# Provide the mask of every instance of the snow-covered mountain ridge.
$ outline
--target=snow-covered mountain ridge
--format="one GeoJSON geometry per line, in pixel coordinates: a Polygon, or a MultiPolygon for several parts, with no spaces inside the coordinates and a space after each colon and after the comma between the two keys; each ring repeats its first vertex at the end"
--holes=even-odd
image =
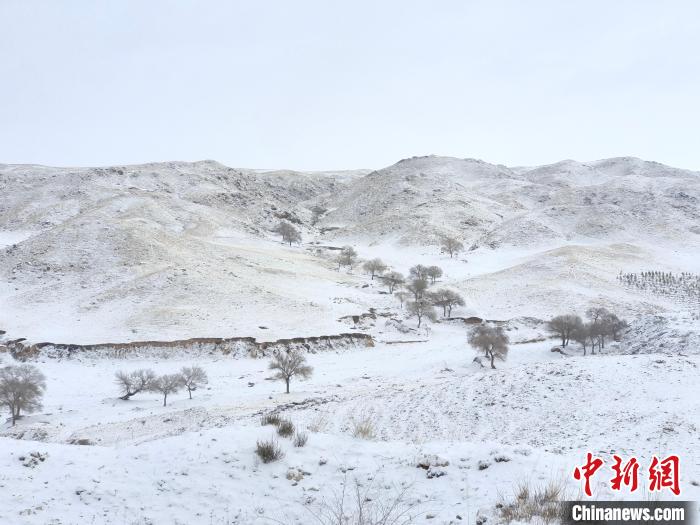
{"type": "Polygon", "coordinates": [[[467,294],[466,312],[491,318],[549,315],[558,309],[583,307],[593,300],[618,304],[624,309],[651,313],[668,307],[666,302],[620,290],[613,277],[620,271],[655,269],[697,271],[700,235],[700,174],[634,158],[619,158],[583,163],[568,160],[535,168],[511,168],[476,160],[429,156],[406,159],[382,170],[310,173],[232,169],[212,161],[159,163],[101,168],[61,168],[0,164],[0,329],[37,341],[46,340],[80,343],[198,337],[253,336],[263,340],[340,333],[347,327],[338,318],[389,305],[390,299],[375,295],[381,286],[374,280],[368,290],[361,272],[338,272],[321,246],[355,245],[363,258],[381,257],[401,272],[421,260],[444,267],[444,283],[467,294]],[[283,246],[272,230],[280,220],[287,220],[302,231],[301,246],[283,246]],[[454,261],[439,253],[438,238],[447,234],[461,238],[468,250],[454,261]]]}

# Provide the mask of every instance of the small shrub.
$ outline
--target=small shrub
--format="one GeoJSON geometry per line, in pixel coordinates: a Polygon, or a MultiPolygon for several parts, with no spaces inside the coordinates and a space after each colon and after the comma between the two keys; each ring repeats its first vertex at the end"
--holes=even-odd
{"type": "Polygon", "coordinates": [[[281,421],[279,414],[275,413],[270,413],[262,416],[261,419],[261,425],[264,426],[269,425],[278,426],[281,421]]]}
{"type": "Polygon", "coordinates": [[[257,441],[255,453],[256,453],[263,463],[270,463],[281,459],[284,457],[284,453],[279,445],[273,438],[268,441],[257,441]]]}
{"type": "Polygon", "coordinates": [[[411,494],[411,486],[397,487],[391,492],[388,485],[384,490],[373,483],[367,484],[362,484],[357,480],[350,481],[345,478],[339,490],[333,491],[308,509],[314,523],[322,525],[407,525],[416,523],[422,514],[428,519],[435,516],[427,514],[419,508],[423,505],[420,500],[411,494]]]}
{"type": "Polygon", "coordinates": [[[330,418],[328,412],[322,412],[317,415],[315,419],[307,425],[308,430],[315,433],[322,432],[326,430],[330,422],[330,418]]]}
{"type": "Polygon", "coordinates": [[[564,520],[566,511],[564,503],[568,498],[565,492],[564,482],[552,482],[544,486],[534,488],[527,482],[520,484],[515,492],[513,501],[508,502],[502,501],[499,505],[500,518],[502,523],[521,522],[529,522],[536,518],[538,522],[544,523],[559,522],[564,520]]]}
{"type": "Polygon", "coordinates": [[[367,417],[360,420],[352,422],[353,426],[352,431],[354,437],[365,439],[372,439],[376,436],[375,432],[374,425],[371,419],[367,417]]]}
{"type": "Polygon", "coordinates": [[[295,431],[295,426],[290,420],[284,419],[279,422],[277,427],[277,431],[280,436],[285,437],[289,437],[293,435],[295,431]]]}
{"type": "Polygon", "coordinates": [[[494,456],[494,461],[498,463],[509,462],[511,461],[511,458],[504,454],[501,454],[494,456]]]}
{"type": "Polygon", "coordinates": [[[295,447],[299,447],[297,448],[303,447],[307,444],[308,438],[308,434],[304,432],[297,432],[295,435],[293,443],[295,447]]]}

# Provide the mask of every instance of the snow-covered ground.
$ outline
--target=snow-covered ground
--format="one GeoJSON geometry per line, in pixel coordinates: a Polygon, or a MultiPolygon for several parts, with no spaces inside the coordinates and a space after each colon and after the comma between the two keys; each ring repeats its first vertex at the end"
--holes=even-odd
{"type": "MultiPolygon", "coordinates": [[[[699,356],[631,355],[562,356],[549,351],[550,341],[514,345],[508,360],[494,372],[472,363],[474,352],[466,345],[460,325],[434,325],[427,342],[419,344],[379,344],[366,350],[308,355],[316,373],[307,381],[293,382],[291,395],[283,394],[283,384],[270,380],[265,360],[213,357],[196,360],[210,374],[210,385],[189,400],[186,394],[175,395],[165,409],[157,395],[143,394],[130,401],[117,400],[113,372],[151,366],[159,373],[174,372],[192,360],[42,361],[37,364],[49,379],[43,413],[26,417],[11,434],[28,434],[42,441],[2,438],[0,509],[11,523],[119,523],[220,523],[266,523],[273,518],[286,523],[307,523],[322,500],[330,501],[344,482],[357,480],[390,498],[405,488],[407,497],[421,504],[419,522],[454,523],[457,515],[472,523],[478,514],[491,516],[500,495],[509,495],[521,482],[543,483],[564,479],[573,495],[580,489],[570,473],[589,451],[608,459],[613,453],[646,461],[654,455],[678,454],[682,459],[683,499],[699,499],[700,463],[700,399],[697,394],[699,356]],[[310,432],[307,447],[295,449],[289,439],[278,438],[286,454],[279,463],[259,464],[254,453],[256,440],[274,436],[272,427],[260,425],[259,414],[279,407],[297,426],[310,432]],[[448,461],[444,477],[430,479],[415,463],[424,454],[436,454],[448,461]],[[369,418],[377,434],[369,440],[353,436],[353,423],[369,418]],[[33,452],[48,453],[46,460],[28,468],[19,458],[33,452]],[[290,468],[307,472],[299,482],[286,479],[290,468]],[[86,439],[91,445],[66,444],[86,439]]],[[[595,486],[598,497],[626,497],[608,490],[609,476],[601,473],[595,486]]]]}
{"type": "MultiPolygon", "coordinates": [[[[0,342],[26,337],[27,344],[44,342],[81,344],[216,337],[254,337],[259,341],[359,332],[373,336],[374,347],[309,352],[312,378],[293,382],[291,395],[271,377],[267,358],[177,350],[115,359],[80,353],[59,359],[42,352],[33,362],[48,378],[43,410],[0,428],[0,523],[57,524],[90,523],[311,523],[323,504],[333,504],[344,486],[360,483],[374,501],[390,501],[401,493],[420,523],[476,523],[479,517],[498,522],[497,502],[511,498],[519,485],[561,482],[572,498],[582,489],[571,475],[589,451],[609,461],[612,454],[637,457],[644,468],[653,456],[680,455],[682,500],[700,500],[700,399],[697,386],[700,361],[700,328],[695,307],[620,285],[619,271],[698,272],[700,175],[631,158],[514,169],[471,160],[430,157],[406,160],[378,172],[314,173],[236,171],[213,162],[71,169],[0,165],[0,286],[0,342]],[[464,294],[466,304],[452,312],[457,317],[475,316],[503,322],[512,342],[508,359],[492,370],[473,362],[476,352],[467,344],[468,324],[444,320],[419,329],[382,283],[356,269],[338,271],[333,258],[344,244],[353,245],[363,259],[378,257],[405,275],[413,264],[439,265],[445,272],[436,285],[464,294]],[[558,313],[579,313],[592,305],[608,307],[631,321],[630,330],[601,354],[584,356],[574,343],[563,354],[554,352],[542,321],[558,313]],[[165,408],[156,394],[139,394],[129,401],[119,400],[114,372],[148,368],[167,374],[195,363],[205,368],[210,383],[190,400],[185,393],[173,394],[165,408]],[[272,437],[273,427],[260,425],[260,414],[278,410],[310,435],[306,447],[294,447],[290,438],[277,438],[286,455],[278,462],[263,465],[255,457],[256,440],[272,437]],[[303,231],[301,245],[284,246],[269,230],[283,217],[303,231]],[[468,249],[453,259],[439,252],[438,234],[457,234],[468,249]],[[416,466],[426,454],[442,458],[428,471],[416,466]],[[371,436],[354,435],[358,422],[372,428],[371,436]],[[314,205],[326,208],[318,221],[311,216],[314,205]]],[[[594,489],[600,499],[653,499],[658,495],[610,491],[608,467],[595,478],[594,489]]],[[[0,352],[0,367],[15,362],[8,352],[0,352]]]]}

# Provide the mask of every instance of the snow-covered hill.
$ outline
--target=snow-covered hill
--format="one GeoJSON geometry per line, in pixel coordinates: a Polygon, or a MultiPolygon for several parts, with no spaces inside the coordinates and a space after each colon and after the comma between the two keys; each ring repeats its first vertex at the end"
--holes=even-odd
{"type": "MultiPolygon", "coordinates": [[[[511,168],[468,159],[425,157],[404,160],[383,170],[316,173],[231,169],[211,161],[79,169],[0,165],[0,367],[26,358],[47,377],[43,408],[12,423],[0,421],[0,523],[126,523],[302,523],[357,485],[369,501],[409,506],[414,516],[405,523],[503,523],[503,504],[524,487],[560,486],[562,499],[574,499],[581,486],[570,473],[591,451],[612,465],[612,453],[636,458],[646,466],[653,456],[681,455],[681,499],[696,500],[699,496],[697,367],[700,363],[700,329],[692,289],[665,294],[663,271],[700,273],[700,174],[630,158],[511,168]],[[433,286],[460,292],[466,301],[447,318],[417,328],[404,305],[359,267],[339,270],[334,258],[344,244],[351,244],[363,259],[379,258],[404,275],[416,263],[441,266],[444,273],[433,286]],[[584,313],[589,306],[605,306],[631,321],[621,340],[586,356],[576,342],[555,353],[543,320],[560,313],[584,313]],[[113,373],[146,368],[167,375],[193,363],[205,368],[210,382],[193,394],[171,393],[166,407],[158,394],[141,392],[129,401],[119,399],[113,373]],[[510,336],[509,356],[495,370],[473,361],[478,352],[466,343],[472,316],[492,320],[510,336]],[[314,370],[309,380],[294,379],[290,395],[274,379],[266,361],[273,350],[301,348],[314,370]],[[290,419],[309,441],[301,448],[261,423],[260,414],[274,412],[290,419]],[[274,437],[286,456],[268,465],[255,455],[256,442],[274,437]],[[302,243],[285,246],[272,230],[283,219],[301,230],[302,243]],[[440,252],[438,238],[446,233],[461,239],[467,249],[453,258],[440,252]],[[652,280],[625,286],[622,275],[655,270],[652,280]]],[[[612,492],[608,476],[600,474],[592,485],[597,499],[640,499],[640,492],[612,492]]],[[[669,498],[667,493],[642,494],[643,499],[669,498]]]]}
{"type": "Polygon", "coordinates": [[[645,313],[665,305],[619,292],[613,277],[621,270],[659,269],[695,271],[700,237],[700,174],[627,157],[587,163],[570,161],[534,168],[510,168],[470,159],[422,157],[403,160],[379,171],[309,173],[232,169],[212,161],[163,163],[103,168],[56,168],[26,165],[0,165],[0,329],[38,341],[92,343],[104,341],[203,336],[250,336],[270,338],[340,332],[339,317],[390,304],[365,286],[361,275],[335,271],[323,246],[356,245],[362,257],[384,257],[401,271],[420,261],[446,267],[444,281],[468,294],[468,313],[502,317],[546,315],[562,307],[582,306],[591,300],[618,302],[626,308],[637,303],[645,313]],[[437,240],[443,233],[459,237],[470,250],[457,262],[439,254],[437,240]],[[302,230],[302,246],[284,247],[270,230],[283,218],[302,230]],[[328,211],[315,218],[315,206],[328,211]]]}
{"type": "Polygon", "coordinates": [[[337,234],[349,233],[383,237],[397,237],[401,242],[423,244],[433,242],[442,234],[456,235],[474,246],[535,246],[553,242],[630,241],[669,242],[690,241],[697,244],[700,237],[700,174],[634,158],[618,158],[586,163],[567,161],[535,168],[509,168],[475,160],[438,157],[421,157],[403,160],[392,166],[372,173],[348,186],[341,197],[328,201],[335,209],[322,220],[325,225],[343,227],[337,234]]]}

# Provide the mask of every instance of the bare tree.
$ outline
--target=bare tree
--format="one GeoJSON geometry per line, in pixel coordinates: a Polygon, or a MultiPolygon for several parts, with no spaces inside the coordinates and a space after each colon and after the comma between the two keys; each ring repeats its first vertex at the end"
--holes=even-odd
{"type": "Polygon", "coordinates": [[[509,339],[501,327],[494,327],[483,324],[474,328],[471,332],[468,339],[469,344],[473,347],[484,352],[485,356],[490,359],[491,368],[495,370],[494,359],[505,361],[507,356],[509,339]]]}
{"type": "Polygon", "coordinates": [[[381,275],[387,270],[387,266],[380,258],[376,258],[371,260],[366,261],[363,265],[364,270],[371,275],[372,281],[376,275],[381,275]]]}
{"type": "Polygon", "coordinates": [[[425,298],[418,298],[418,299],[407,304],[408,311],[418,319],[418,323],[417,327],[420,328],[424,317],[432,321],[436,321],[436,316],[432,303],[425,298]]]}
{"type": "Polygon", "coordinates": [[[122,371],[118,371],[115,375],[115,381],[123,393],[120,399],[124,400],[128,400],[135,395],[143,391],[148,391],[157,377],[154,371],[150,369],[140,369],[127,374],[122,371]]]}
{"type": "Polygon", "coordinates": [[[327,213],[328,209],[322,206],[318,205],[311,207],[312,214],[311,223],[312,225],[316,225],[321,217],[326,213],[327,213]]]}
{"type": "Polygon", "coordinates": [[[297,376],[302,378],[306,378],[310,377],[313,371],[312,367],[307,365],[305,356],[299,351],[294,350],[286,352],[281,352],[273,358],[269,365],[269,370],[278,370],[274,377],[277,379],[285,381],[286,385],[286,393],[290,393],[290,384],[291,378],[297,376]]]}
{"type": "Polygon", "coordinates": [[[572,335],[575,330],[582,325],[582,321],[579,316],[571,314],[559,315],[554,317],[549,321],[547,323],[547,330],[552,334],[561,338],[563,348],[567,346],[572,335]]]}
{"type": "Polygon", "coordinates": [[[601,334],[602,324],[595,322],[586,323],[588,339],[590,344],[591,354],[595,354],[595,349],[597,345],[601,349],[601,334]]]}
{"type": "Polygon", "coordinates": [[[441,239],[441,253],[448,253],[451,259],[455,255],[464,250],[464,246],[462,242],[455,238],[450,236],[446,236],[441,239]]]}
{"type": "Polygon", "coordinates": [[[605,308],[601,307],[593,307],[586,310],[586,315],[591,323],[591,331],[597,336],[599,349],[605,349],[605,337],[612,336],[616,339],[619,332],[627,326],[626,322],[620,320],[616,315],[605,308]]]}
{"type": "Polygon", "coordinates": [[[208,377],[204,369],[197,365],[189,367],[183,367],[181,370],[181,374],[183,381],[183,385],[188,391],[190,400],[192,398],[192,392],[195,391],[202,386],[208,383],[208,377]]]}
{"type": "Polygon", "coordinates": [[[403,291],[400,291],[393,294],[398,299],[400,303],[400,307],[403,308],[404,303],[407,299],[411,297],[411,293],[403,291]]]}
{"type": "Polygon", "coordinates": [[[437,266],[430,266],[429,268],[428,266],[426,273],[429,278],[431,283],[434,284],[438,278],[442,276],[443,272],[441,268],[437,266]]]}
{"type": "Polygon", "coordinates": [[[611,314],[611,318],[609,319],[610,327],[610,334],[614,341],[619,341],[621,333],[629,328],[629,324],[626,320],[618,318],[616,314],[611,314]]]}
{"type": "Polygon", "coordinates": [[[284,242],[289,243],[290,247],[293,242],[297,243],[301,241],[301,235],[298,229],[296,229],[293,225],[283,219],[275,228],[273,231],[281,236],[284,242]]]}
{"type": "Polygon", "coordinates": [[[428,281],[429,277],[428,272],[428,267],[423,265],[419,264],[410,268],[409,273],[409,277],[414,280],[419,280],[428,281]]]}
{"type": "Polygon", "coordinates": [[[610,313],[606,308],[602,307],[591,307],[586,310],[586,316],[590,322],[594,323],[610,314],[610,313]]]}
{"type": "Polygon", "coordinates": [[[588,324],[582,322],[577,326],[573,330],[570,335],[570,339],[582,345],[584,357],[587,352],[587,347],[590,334],[590,328],[588,324]]]}
{"type": "Polygon", "coordinates": [[[389,289],[389,293],[393,293],[395,288],[401,286],[405,282],[404,276],[400,273],[395,271],[391,271],[381,276],[382,281],[387,285],[389,289]]]}
{"type": "Polygon", "coordinates": [[[448,289],[440,289],[428,295],[433,304],[443,309],[443,317],[451,317],[452,308],[456,306],[464,306],[465,304],[464,300],[460,294],[448,289]]]}
{"type": "Polygon", "coordinates": [[[351,270],[356,263],[357,263],[358,257],[357,253],[353,247],[345,245],[342,249],[337,259],[338,265],[338,271],[343,266],[347,266],[351,270]]]}
{"type": "Polygon", "coordinates": [[[13,427],[23,411],[30,413],[40,409],[42,396],[46,388],[45,376],[33,365],[24,364],[17,366],[12,365],[0,369],[0,405],[5,406],[10,410],[13,427]]]}
{"type": "Polygon", "coordinates": [[[416,301],[424,296],[425,293],[428,288],[428,284],[426,280],[416,278],[406,285],[406,289],[411,293],[416,301]]]}
{"type": "Polygon", "coordinates": [[[152,381],[148,391],[159,393],[163,395],[163,407],[167,406],[167,398],[169,394],[178,392],[184,385],[183,375],[177,373],[175,374],[165,374],[152,381]]]}

